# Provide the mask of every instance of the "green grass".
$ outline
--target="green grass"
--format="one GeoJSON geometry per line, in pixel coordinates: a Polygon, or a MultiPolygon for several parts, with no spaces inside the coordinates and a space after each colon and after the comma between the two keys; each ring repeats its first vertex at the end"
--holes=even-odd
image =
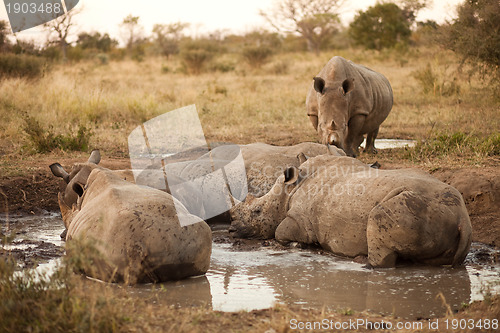
{"type": "Polygon", "coordinates": [[[460,132],[438,134],[427,140],[420,140],[414,147],[405,149],[404,157],[415,162],[419,162],[428,159],[436,159],[450,156],[484,158],[492,156],[500,156],[500,133],[492,134],[488,136],[479,136],[462,132],[460,132]]]}

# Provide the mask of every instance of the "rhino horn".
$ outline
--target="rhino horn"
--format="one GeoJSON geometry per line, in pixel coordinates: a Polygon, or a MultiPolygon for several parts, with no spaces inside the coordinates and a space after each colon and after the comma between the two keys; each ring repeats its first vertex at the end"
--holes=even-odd
{"type": "Polygon", "coordinates": [[[292,184],[296,182],[298,180],[299,176],[299,170],[297,167],[291,166],[293,167],[288,167],[284,172],[285,180],[285,184],[292,184]]]}
{"type": "Polygon", "coordinates": [[[69,183],[69,175],[59,163],[54,163],[49,166],[54,176],[62,178],[67,183],[69,183]]]}
{"type": "Polygon", "coordinates": [[[297,159],[299,160],[299,165],[300,165],[307,161],[308,159],[308,157],[302,152],[297,155],[297,159]]]}
{"type": "Polygon", "coordinates": [[[97,149],[94,149],[91,153],[91,154],[88,160],[88,163],[92,163],[97,164],[99,163],[101,158],[100,153],[101,152],[97,149]]]}

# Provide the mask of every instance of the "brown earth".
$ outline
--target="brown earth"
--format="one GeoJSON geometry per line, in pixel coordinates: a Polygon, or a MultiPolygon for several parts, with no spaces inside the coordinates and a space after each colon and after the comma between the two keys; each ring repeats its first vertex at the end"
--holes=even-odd
{"type": "MultiPolygon", "coordinates": [[[[85,160],[85,156],[57,158],[51,155],[20,161],[9,161],[18,174],[13,176],[6,176],[0,175],[0,214],[8,213],[13,215],[34,214],[43,210],[56,212],[59,208],[57,202],[57,192],[63,185],[62,180],[53,176],[48,167],[52,163],[57,161],[69,171],[73,163],[85,160]]],[[[473,229],[473,240],[498,247],[500,246],[500,167],[496,166],[478,167],[469,166],[451,169],[441,168],[433,172],[433,175],[442,181],[455,187],[462,193],[470,216],[473,229]]],[[[129,159],[122,157],[109,158],[105,156],[100,165],[113,169],[125,169],[130,167],[129,159]]],[[[400,168],[409,166],[391,161],[381,161],[382,167],[387,169],[400,168]]]]}

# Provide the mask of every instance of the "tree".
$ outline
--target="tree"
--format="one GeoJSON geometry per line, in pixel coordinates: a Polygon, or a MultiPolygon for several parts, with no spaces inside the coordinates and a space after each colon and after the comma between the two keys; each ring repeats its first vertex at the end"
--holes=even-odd
{"type": "Polygon", "coordinates": [[[99,32],[95,32],[91,34],[83,32],[78,35],[77,45],[84,49],[94,49],[105,53],[110,51],[110,50],[118,45],[118,42],[110,37],[108,33],[103,34],[102,36],[99,32]]]}
{"type": "Polygon", "coordinates": [[[123,34],[123,38],[125,39],[127,50],[131,51],[135,45],[143,39],[143,29],[139,22],[139,16],[132,16],[131,14],[124,18],[124,19],[120,25],[123,34]]]}
{"type": "Polygon", "coordinates": [[[458,17],[452,22],[442,27],[442,33],[439,39],[441,44],[459,54],[462,58],[462,63],[470,63],[476,71],[477,69],[483,74],[489,73],[500,82],[500,16],[500,3],[496,0],[466,0],[464,3],[458,6],[458,17]]]}
{"type": "Polygon", "coordinates": [[[411,23],[408,19],[404,11],[394,3],[379,3],[374,6],[368,8],[365,12],[359,11],[349,28],[349,35],[358,44],[370,49],[375,49],[379,50],[383,48],[389,48],[394,46],[398,43],[407,43],[411,34],[410,27],[411,23]]]}
{"type": "Polygon", "coordinates": [[[8,38],[7,38],[10,32],[9,29],[9,25],[7,21],[1,20],[0,21],[0,52],[1,52],[7,49],[10,45],[8,38]]]}
{"type": "Polygon", "coordinates": [[[404,16],[408,21],[410,24],[410,26],[417,22],[416,21],[416,17],[419,11],[427,7],[432,0],[397,0],[399,1],[395,1],[395,2],[402,10],[404,16]]]}
{"type": "Polygon", "coordinates": [[[74,21],[74,17],[80,13],[81,13],[81,9],[73,9],[65,14],[60,16],[55,19],[44,24],[44,26],[48,31],[48,45],[55,44],[60,47],[64,60],[68,59],[67,58],[67,48],[69,44],[68,39],[71,31],[75,25],[74,21]]]}
{"type": "Polygon", "coordinates": [[[287,33],[298,33],[306,40],[309,50],[319,54],[321,46],[337,31],[340,23],[338,14],[338,10],[342,4],[344,0],[277,0],[273,9],[267,12],[260,10],[260,15],[264,17],[277,31],[287,33]]]}
{"type": "Polygon", "coordinates": [[[176,22],[178,23],[166,24],[155,24],[153,28],[153,32],[155,40],[160,49],[162,54],[168,58],[171,55],[179,53],[179,42],[183,36],[182,32],[190,25],[187,23],[176,22]]]}

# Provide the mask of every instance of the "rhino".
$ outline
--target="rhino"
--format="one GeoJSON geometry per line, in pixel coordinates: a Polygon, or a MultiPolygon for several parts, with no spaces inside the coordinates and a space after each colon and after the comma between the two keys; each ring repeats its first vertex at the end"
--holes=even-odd
{"type": "Polygon", "coordinates": [[[307,114],[312,124],[319,134],[322,143],[336,146],[344,150],[348,156],[354,157],[358,156],[358,148],[363,141],[363,135],[367,133],[365,152],[376,153],[375,142],[381,124],[387,117],[393,105],[393,92],[389,81],[382,75],[362,65],[358,65],[339,56],[335,56],[331,59],[313,80],[306,99],[307,114]]]}
{"type": "MultiPolygon", "coordinates": [[[[260,197],[269,192],[276,180],[288,166],[299,166],[300,160],[296,157],[300,156],[313,157],[325,154],[333,154],[339,156],[345,155],[343,151],[333,147],[311,142],[304,142],[290,146],[276,146],[263,143],[254,143],[240,146],[244,162],[248,186],[248,193],[253,196],[260,197]]],[[[213,157],[219,160],[227,159],[227,152],[223,146],[215,148],[212,152],[213,157]]]]}
{"type": "MultiPolygon", "coordinates": [[[[177,197],[181,188],[192,183],[194,188],[183,192],[185,200],[180,200],[184,203],[190,199],[189,192],[194,199],[198,194],[202,199],[202,204],[197,201],[190,204],[185,204],[190,212],[205,219],[210,224],[230,224],[228,211],[236,203],[245,199],[247,194],[258,197],[262,196],[272,188],[277,177],[290,165],[299,165],[297,155],[316,156],[329,152],[338,155],[345,155],[341,150],[316,143],[307,142],[291,146],[275,146],[263,143],[255,143],[238,146],[230,144],[225,144],[214,147],[211,151],[192,160],[179,161],[175,155],[168,158],[165,164],[165,173],[170,184],[173,176],[185,181],[177,182],[183,186],[177,187],[173,184],[170,188],[174,190],[171,194],[177,197]],[[198,207],[203,206],[204,216],[198,214],[192,207],[198,207]]],[[[147,177],[155,180],[150,183],[165,183],[163,177],[164,173],[160,170],[156,170],[157,177],[147,177]]]]}
{"type": "Polygon", "coordinates": [[[232,219],[230,231],[235,237],[268,239],[273,238],[282,243],[296,242],[319,245],[324,249],[338,255],[352,258],[363,256],[371,267],[394,267],[400,260],[433,265],[460,265],[469,251],[471,240],[471,223],[462,197],[456,189],[419,170],[413,169],[385,170],[374,169],[353,158],[343,156],[321,155],[307,160],[299,168],[290,167],[278,178],[270,192],[259,198],[249,198],[229,211],[232,219]]]}
{"type": "MultiPolygon", "coordinates": [[[[198,217],[189,213],[172,195],[166,192],[132,183],[123,179],[119,174],[98,165],[100,158],[100,151],[93,151],[87,162],[75,164],[71,172],[66,172],[58,162],[50,166],[52,173],[66,182],[65,190],[58,193],[58,199],[64,224],[67,229],[66,239],[68,245],[75,241],[82,244],[90,244],[96,251],[84,252],[94,264],[94,267],[83,268],[86,274],[106,281],[126,282],[130,284],[167,281],[205,274],[209,267],[212,243],[211,228],[198,217]],[[179,220],[182,215],[184,221],[189,220],[190,224],[181,227],[179,220]]],[[[69,255],[81,255],[70,251],[69,255]]]]}

